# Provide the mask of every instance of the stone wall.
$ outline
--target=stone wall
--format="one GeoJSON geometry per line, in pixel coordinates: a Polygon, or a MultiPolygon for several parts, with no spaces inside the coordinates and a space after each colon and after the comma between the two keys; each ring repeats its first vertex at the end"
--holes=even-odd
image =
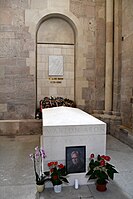
{"type": "Polygon", "coordinates": [[[83,75],[86,79],[88,83],[88,86],[82,88],[82,97],[85,101],[83,108],[86,112],[92,113],[92,110],[97,109],[104,109],[104,92],[105,70],[105,0],[88,1],[86,0],[82,1],[78,0],[70,0],[70,9],[73,14],[80,20],[83,25],[84,23],[84,36],[87,43],[84,47],[84,56],[86,68],[83,68],[83,75]]]}
{"type": "Polygon", "coordinates": [[[73,82],[74,87],[71,91],[76,101],[77,106],[90,113],[91,113],[93,109],[103,109],[104,105],[104,79],[105,45],[105,0],[86,0],[82,1],[78,0],[57,0],[55,4],[55,0],[38,0],[40,1],[33,0],[29,1],[27,0],[23,1],[11,0],[6,1],[2,0],[0,3],[0,59],[0,119],[19,119],[34,118],[36,109],[37,99],[36,66],[36,34],[39,27],[43,21],[52,17],[58,17],[68,22],[73,28],[75,37],[74,58],[74,84],[73,82]]]}
{"type": "Polygon", "coordinates": [[[133,17],[132,15],[133,3],[131,0],[127,1],[121,0],[116,0],[118,1],[114,1],[114,26],[113,45],[114,43],[113,56],[113,98],[112,111],[108,114],[107,115],[105,111],[104,114],[100,114],[100,112],[96,111],[94,115],[100,119],[107,123],[107,132],[114,136],[123,142],[127,144],[132,147],[133,147],[133,95],[133,77],[132,73],[133,69],[132,56],[132,46],[133,34],[132,36],[133,28],[133,17]]]}
{"type": "Polygon", "coordinates": [[[30,74],[30,69],[26,62],[26,58],[29,57],[29,50],[34,48],[33,42],[31,36],[28,31],[28,27],[25,24],[25,9],[29,7],[28,0],[20,1],[9,0],[7,1],[0,1],[0,119],[11,119],[32,118],[34,117],[35,103],[35,95],[34,80],[34,76],[30,74]]]}
{"type": "Polygon", "coordinates": [[[132,113],[132,109],[131,98],[133,94],[133,61],[132,57],[133,51],[133,17],[132,13],[133,7],[133,2],[132,0],[128,0],[128,1],[123,0],[122,3],[122,46],[122,59],[121,78],[121,112],[123,124],[124,125],[130,128],[132,127],[132,117],[133,117],[132,113]]]}
{"type": "Polygon", "coordinates": [[[25,135],[41,134],[42,132],[42,122],[41,120],[29,119],[23,119],[21,120],[0,120],[0,137],[1,135],[8,136],[25,135]]]}

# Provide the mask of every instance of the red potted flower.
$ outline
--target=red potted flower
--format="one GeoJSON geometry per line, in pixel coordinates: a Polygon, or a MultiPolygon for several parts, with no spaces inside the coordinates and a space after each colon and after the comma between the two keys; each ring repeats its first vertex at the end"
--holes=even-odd
{"type": "Polygon", "coordinates": [[[95,155],[93,154],[90,155],[90,160],[88,168],[88,173],[87,171],[86,176],[89,176],[88,180],[95,179],[96,181],[96,187],[98,191],[104,191],[108,188],[106,188],[106,184],[108,183],[110,179],[113,180],[114,178],[114,174],[117,173],[118,173],[115,168],[116,167],[112,165],[108,162],[112,159],[108,156],[104,155],[98,155],[95,159],[95,155]]]}
{"type": "Polygon", "coordinates": [[[57,193],[61,191],[61,185],[64,181],[64,183],[69,183],[66,177],[67,177],[66,169],[65,164],[64,166],[61,162],[60,165],[57,161],[55,162],[50,162],[49,161],[48,166],[50,170],[51,171],[45,172],[44,171],[45,175],[50,176],[50,180],[52,183],[54,187],[55,192],[57,193]]]}

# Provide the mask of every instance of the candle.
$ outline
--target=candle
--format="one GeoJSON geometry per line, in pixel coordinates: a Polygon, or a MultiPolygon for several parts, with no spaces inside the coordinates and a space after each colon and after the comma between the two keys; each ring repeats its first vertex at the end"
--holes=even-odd
{"type": "Polygon", "coordinates": [[[75,187],[75,189],[78,189],[78,179],[75,179],[74,183],[75,187]]]}

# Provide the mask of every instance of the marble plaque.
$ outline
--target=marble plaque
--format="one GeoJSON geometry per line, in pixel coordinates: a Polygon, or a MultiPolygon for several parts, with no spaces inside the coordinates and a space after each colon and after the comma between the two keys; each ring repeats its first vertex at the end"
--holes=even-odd
{"type": "Polygon", "coordinates": [[[63,76],[63,56],[49,56],[49,76],[63,76]]]}

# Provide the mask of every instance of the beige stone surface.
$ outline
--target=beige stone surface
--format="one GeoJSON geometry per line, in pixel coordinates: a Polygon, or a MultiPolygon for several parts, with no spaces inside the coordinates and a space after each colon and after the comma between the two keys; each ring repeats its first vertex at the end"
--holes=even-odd
{"type": "Polygon", "coordinates": [[[37,1],[35,0],[31,0],[30,3],[31,10],[32,9],[40,9],[38,10],[44,9],[48,7],[48,0],[41,0],[37,1]]]}
{"type": "Polygon", "coordinates": [[[113,29],[113,21],[111,22],[107,22],[106,27],[107,28],[106,35],[106,42],[113,42],[113,33],[112,35],[113,29]]]}
{"type": "MultiPolygon", "coordinates": [[[[4,112],[0,112],[0,119],[12,119],[35,118],[36,98],[41,98],[45,95],[49,95],[49,87],[52,86],[54,93],[67,94],[67,97],[76,99],[77,106],[91,113],[95,109],[103,110],[105,103],[105,66],[106,60],[110,64],[109,58],[112,56],[110,52],[106,54],[105,47],[105,42],[112,42],[112,36],[114,33],[113,61],[114,65],[112,70],[114,71],[113,76],[113,98],[107,94],[108,97],[113,99],[112,104],[112,110],[119,111],[122,113],[122,119],[125,126],[132,127],[132,107],[130,100],[132,97],[133,82],[132,73],[133,68],[132,57],[132,48],[133,16],[132,17],[133,4],[132,0],[127,1],[121,0],[114,1],[114,18],[112,18],[111,9],[112,11],[112,0],[108,0],[108,9],[106,0],[62,0],[40,0],[8,1],[0,1],[0,90],[0,103],[4,112]],[[49,79],[45,76],[48,72],[48,63],[47,59],[49,54],[64,56],[66,73],[61,83],[50,83],[49,79]],[[39,50],[36,46],[37,31],[42,28],[40,41],[42,42],[44,35],[47,48],[39,50]],[[62,45],[66,42],[73,44],[74,50],[71,46],[65,48],[59,47],[54,48],[53,42],[57,41],[62,45]],[[52,19],[57,23],[53,25],[47,23],[52,19]],[[49,48],[47,42],[50,42],[51,47],[49,48]],[[105,35],[106,28],[108,28],[107,34],[105,35]],[[47,32],[45,27],[43,24],[47,25],[47,32]],[[39,81],[37,83],[37,73],[39,81]],[[112,31],[112,22],[114,26],[112,31]],[[107,17],[104,16],[107,12],[107,17]],[[107,24],[105,20],[107,18],[107,24]],[[72,68],[74,68],[72,73],[72,68]]],[[[111,75],[107,75],[107,79],[111,75]]],[[[111,100],[106,98],[106,101],[111,100]]],[[[109,85],[107,89],[111,87],[109,85]]]]}
{"type": "Polygon", "coordinates": [[[67,22],[60,18],[54,17],[56,18],[49,19],[43,22],[40,27],[38,31],[37,38],[37,42],[44,43],[51,43],[49,44],[59,43],[74,44],[74,35],[73,30],[68,22],[67,22]]]}
{"type": "Polygon", "coordinates": [[[40,100],[47,96],[60,96],[65,98],[74,99],[74,52],[74,46],[72,45],[52,45],[52,46],[49,44],[38,44],[38,48],[37,53],[38,51],[37,58],[37,72],[38,98],[38,105],[40,100]],[[49,76],[49,57],[50,55],[54,56],[63,56],[63,76],[49,76]],[[72,51],[72,55],[70,54],[72,51]],[[69,66],[71,67],[66,67],[69,66]],[[61,77],[61,81],[60,79],[61,77]],[[70,80],[70,84],[69,82],[70,80]],[[73,88],[73,92],[72,90],[73,88]]]}
{"type": "Polygon", "coordinates": [[[0,12],[0,17],[1,21],[0,19],[0,24],[5,24],[6,25],[11,24],[12,20],[12,12],[11,14],[10,10],[3,10],[1,7],[0,12]]]}
{"type": "Polygon", "coordinates": [[[7,104],[0,104],[0,112],[6,112],[7,110],[7,104]]]}
{"type": "Polygon", "coordinates": [[[132,31],[133,33],[133,28],[132,24],[133,20],[132,11],[131,11],[133,7],[132,1],[126,2],[127,1],[122,1],[122,17],[123,15],[122,22],[122,34],[123,38],[122,45],[122,64],[121,73],[122,77],[121,86],[121,95],[120,110],[122,114],[122,116],[123,124],[126,125],[131,128],[132,124],[132,117],[133,119],[131,104],[129,101],[129,97],[130,99],[132,95],[133,97],[132,88],[132,83],[133,77],[132,79],[133,64],[132,55],[131,57],[132,51],[132,42],[133,36],[132,31]]]}
{"type": "Polygon", "coordinates": [[[31,119],[31,120],[29,119],[27,120],[0,120],[0,135],[28,135],[41,134],[42,132],[42,121],[40,120],[31,119]]]}
{"type": "Polygon", "coordinates": [[[61,8],[67,10],[69,9],[69,0],[62,0],[64,1],[60,0],[56,0],[56,3],[55,0],[49,0],[48,3],[48,7],[51,8],[61,8]]]}

